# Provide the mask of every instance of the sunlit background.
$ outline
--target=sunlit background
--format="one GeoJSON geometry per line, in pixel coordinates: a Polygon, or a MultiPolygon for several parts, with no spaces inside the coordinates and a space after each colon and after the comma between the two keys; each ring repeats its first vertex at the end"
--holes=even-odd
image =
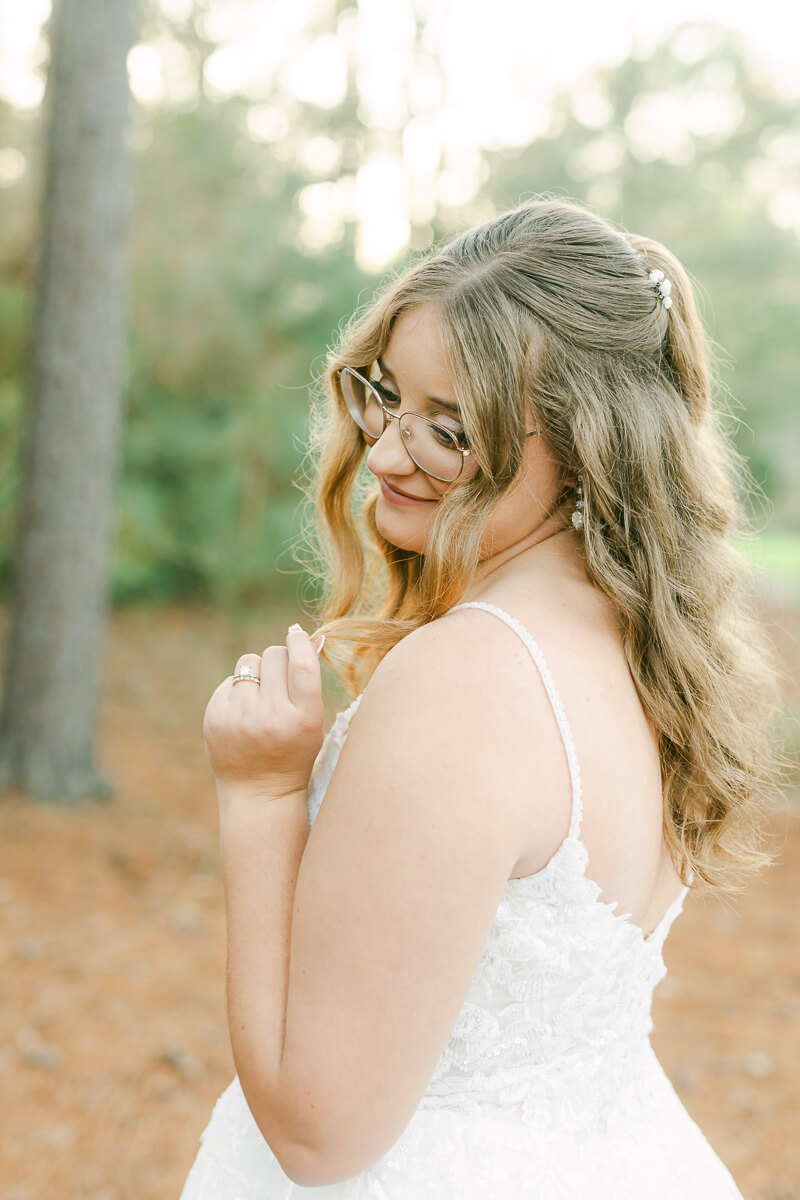
{"type": "MultiPolygon", "coordinates": [[[[569,196],[670,246],[701,286],[704,316],[723,353],[721,384],[731,395],[736,438],[766,496],[763,549],[787,586],[800,589],[800,531],[798,288],[800,273],[800,21],[797,8],[714,0],[533,6],[510,0],[304,0],[149,0],[128,66],[136,110],[130,138],[138,169],[125,460],[119,495],[112,587],[115,602],[195,596],[228,602],[296,592],[298,570],[287,547],[297,527],[296,477],[309,402],[306,389],[341,321],[407,256],[539,191],[569,196]]],[[[0,458],[9,468],[0,500],[0,582],[9,578],[18,435],[37,241],[49,6],[46,0],[0,0],[0,421],[0,458]]]]}
{"type": "MultiPolygon", "coordinates": [[[[356,260],[365,271],[379,270],[405,248],[414,230],[433,220],[438,206],[457,209],[474,197],[488,177],[483,151],[522,146],[552,131],[554,97],[562,89],[571,91],[574,116],[583,127],[602,134],[583,156],[577,174],[603,174],[618,169],[624,148],[618,136],[607,137],[613,114],[607,96],[591,78],[593,71],[615,69],[631,59],[644,63],[682,22],[693,22],[671,43],[674,77],[659,72],[627,112],[622,131],[635,162],[687,164],[697,156],[696,142],[730,135],[745,120],[747,97],[738,89],[734,64],[718,57],[721,27],[739,36],[754,82],[790,101],[800,98],[800,18],[794,6],[701,0],[652,5],[615,0],[607,4],[524,5],[515,0],[498,0],[489,7],[478,0],[362,0],[359,4],[317,0],[246,0],[197,3],[193,0],[162,0],[128,62],[133,93],[146,112],[195,111],[203,101],[222,105],[236,97],[246,104],[243,133],[282,162],[294,161],[319,181],[299,189],[303,241],[315,249],[338,243],[345,220],[357,220],[356,260]],[[348,161],[342,139],[295,124],[305,105],[334,114],[348,103],[372,136],[364,161],[348,161]]],[[[0,96],[20,112],[35,113],[43,99],[48,48],[42,31],[51,9],[47,0],[1,0],[0,96]]],[[[778,227],[800,231],[800,191],[793,170],[800,161],[800,129],[764,139],[749,178],[778,227]]],[[[16,146],[6,146],[0,159],[0,179],[8,187],[24,172],[27,159],[16,146]]],[[[608,206],[610,191],[599,189],[597,199],[608,206]]]]}

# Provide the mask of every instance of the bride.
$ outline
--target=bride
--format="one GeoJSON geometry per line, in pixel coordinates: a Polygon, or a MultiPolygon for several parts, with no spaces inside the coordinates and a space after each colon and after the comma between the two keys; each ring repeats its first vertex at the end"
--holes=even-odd
{"type": "Polygon", "coordinates": [[[746,565],[728,537],[746,531],[739,493],[747,469],[725,437],[711,394],[710,353],[688,277],[672,253],[571,203],[548,199],[527,202],[419,259],[352,320],[332,352],[312,414],[310,452],[323,598],[317,638],[293,624],[283,644],[244,654],[207,703],[203,732],[217,787],[228,940],[228,1017],[236,1076],[216,1104],[181,1200],[284,1200],[306,1194],[349,1200],[716,1200],[742,1197],[728,1170],[683,1106],[650,1046],[652,990],[665,974],[662,946],[687,892],[729,892],[766,863],[764,820],[781,775],[772,719],[780,694],[770,642],[749,608],[746,565]],[[325,735],[319,650],[354,696],[325,735]]]}

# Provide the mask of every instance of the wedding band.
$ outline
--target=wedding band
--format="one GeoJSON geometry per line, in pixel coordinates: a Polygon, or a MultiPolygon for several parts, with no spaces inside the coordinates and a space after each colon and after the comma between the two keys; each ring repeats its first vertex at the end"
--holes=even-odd
{"type": "Polygon", "coordinates": [[[233,685],[240,681],[245,680],[251,681],[260,684],[260,677],[253,672],[252,668],[246,665],[247,666],[242,667],[241,671],[233,677],[233,685]]]}

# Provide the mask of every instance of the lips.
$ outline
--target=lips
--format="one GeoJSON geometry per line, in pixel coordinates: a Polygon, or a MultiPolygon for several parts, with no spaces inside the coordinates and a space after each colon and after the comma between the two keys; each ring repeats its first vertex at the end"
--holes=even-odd
{"type": "Polygon", "coordinates": [[[381,494],[392,504],[398,505],[402,508],[408,508],[409,504],[433,504],[433,499],[428,499],[422,496],[412,496],[407,492],[400,492],[389,486],[385,479],[381,479],[379,474],[381,494]]]}
{"type": "Polygon", "coordinates": [[[385,478],[381,480],[386,488],[397,494],[416,501],[423,501],[429,499],[425,497],[419,497],[405,492],[395,486],[388,484],[388,482],[385,478]]]}

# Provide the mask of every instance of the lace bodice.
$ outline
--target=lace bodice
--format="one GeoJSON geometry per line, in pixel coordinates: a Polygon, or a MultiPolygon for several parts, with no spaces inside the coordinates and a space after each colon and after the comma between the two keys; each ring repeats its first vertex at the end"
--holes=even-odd
{"type": "MultiPolygon", "coordinates": [[[[540,648],[519,621],[489,602],[471,601],[453,608],[481,608],[496,615],[519,635],[536,663],[551,703],[565,749],[571,782],[571,817],[568,834],[545,866],[534,874],[508,880],[476,974],[420,1107],[467,1111],[512,1109],[528,1123],[544,1129],[560,1123],[566,1109],[585,1126],[625,1121],[626,1110],[642,1103],[635,1079],[649,1080],[648,1071],[636,1072],[635,1060],[648,1058],[653,989],[667,972],[661,952],[670,926],[681,909],[688,888],[684,888],[649,937],[612,903],[600,901],[601,888],[585,874],[589,856],[580,836],[583,809],[581,777],[574,741],[555,683],[540,648]]],[[[316,818],[361,694],[336,717],[316,762],[308,794],[309,820],[316,818]]]]}

